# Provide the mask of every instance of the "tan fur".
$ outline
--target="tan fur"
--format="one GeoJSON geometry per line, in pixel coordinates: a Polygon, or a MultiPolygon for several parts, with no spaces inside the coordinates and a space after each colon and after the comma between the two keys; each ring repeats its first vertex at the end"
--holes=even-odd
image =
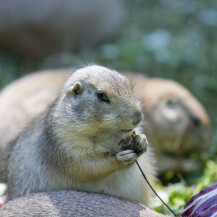
{"type": "MultiPolygon", "coordinates": [[[[18,138],[10,154],[8,166],[8,198],[12,199],[31,192],[35,192],[64,189],[73,189],[97,192],[118,196],[127,199],[138,201],[144,204],[148,204],[151,194],[140,172],[134,163],[138,156],[133,150],[121,151],[119,143],[123,138],[129,137],[134,129],[138,134],[139,130],[136,128],[141,119],[141,112],[139,104],[135,97],[128,79],[114,71],[98,66],[88,66],[75,72],[66,82],[59,93],[56,101],[37,118],[28,125],[18,138]],[[97,97],[97,93],[106,93],[111,103],[102,102],[97,97]]],[[[148,148],[147,153],[141,155],[139,161],[149,179],[153,179],[153,170],[148,148]]],[[[139,145],[143,148],[145,144],[143,140],[139,145]]]]}
{"type": "Polygon", "coordinates": [[[71,217],[73,216],[77,217],[90,216],[100,217],[104,216],[119,217],[161,217],[166,216],[151,210],[139,204],[113,197],[105,195],[93,193],[80,192],[74,191],[57,191],[55,192],[46,192],[34,194],[23,197],[10,201],[2,206],[0,209],[0,217],[27,217],[31,216],[50,217],[71,217]]]}

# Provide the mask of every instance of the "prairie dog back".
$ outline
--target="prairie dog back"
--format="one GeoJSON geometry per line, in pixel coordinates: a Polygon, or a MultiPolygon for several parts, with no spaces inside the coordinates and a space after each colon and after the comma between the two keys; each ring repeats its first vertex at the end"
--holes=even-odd
{"type": "Polygon", "coordinates": [[[6,164],[5,166],[9,146],[18,136],[24,129],[29,122],[39,114],[47,109],[50,104],[53,103],[63,85],[70,75],[72,73],[67,70],[58,70],[58,73],[52,70],[48,71],[49,70],[34,74],[28,75],[22,78],[17,80],[4,88],[0,93],[0,120],[1,118],[0,127],[0,181],[6,181],[5,172],[6,164]]]}

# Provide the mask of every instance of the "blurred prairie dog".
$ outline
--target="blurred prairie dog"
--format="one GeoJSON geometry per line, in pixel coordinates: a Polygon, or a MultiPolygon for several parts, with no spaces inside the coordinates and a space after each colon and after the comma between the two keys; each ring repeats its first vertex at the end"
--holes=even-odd
{"type": "Polygon", "coordinates": [[[44,217],[70,217],[74,216],[79,217],[88,216],[103,217],[101,216],[122,217],[161,217],[166,216],[151,210],[139,204],[106,195],[92,193],[73,191],[56,191],[54,192],[45,192],[27,195],[8,202],[0,208],[0,217],[14,217],[12,216],[21,217],[37,216],[44,217]]]}
{"type": "Polygon", "coordinates": [[[6,181],[5,167],[6,169],[6,161],[10,147],[10,145],[18,136],[24,129],[30,121],[42,112],[45,111],[50,104],[53,103],[66,80],[68,79],[72,72],[65,70],[59,70],[55,72],[51,70],[39,73],[31,74],[15,81],[10,84],[3,89],[0,93],[0,117],[1,121],[0,126],[0,181],[6,181]]]}
{"type": "MultiPolygon", "coordinates": [[[[134,85],[135,91],[139,98],[143,106],[143,112],[146,118],[147,123],[144,127],[145,132],[157,152],[158,166],[159,172],[165,172],[171,170],[185,172],[189,172],[197,169],[197,163],[185,157],[190,152],[195,148],[196,157],[210,144],[210,122],[207,114],[203,107],[188,90],[179,84],[173,81],[165,79],[146,78],[141,75],[128,75],[134,85]]],[[[48,70],[31,74],[17,80],[4,88],[0,94],[0,119],[2,120],[0,124],[0,179],[3,179],[3,173],[5,170],[5,159],[7,151],[5,149],[19,134],[32,119],[47,108],[56,98],[64,83],[70,77],[70,71],[65,69],[58,69],[54,70],[48,70]]]]}
{"type": "Polygon", "coordinates": [[[143,111],[148,123],[144,130],[154,148],[158,162],[159,162],[158,166],[159,172],[165,172],[169,170],[185,172],[190,172],[195,170],[199,167],[196,161],[203,152],[209,148],[211,137],[211,126],[209,118],[204,108],[196,98],[185,88],[176,82],[171,80],[154,78],[152,79],[145,79],[141,76],[133,76],[133,83],[135,87],[134,89],[138,97],[143,104],[143,111]],[[190,160],[189,156],[193,151],[195,160],[190,160]]]}
{"type": "Polygon", "coordinates": [[[54,190],[62,190],[72,189],[103,193],[112,195],[146,204],[150,201],[151,194],[150,190],[147,186],[139,170],[134,162],[140,155],[142,156],[138,159],[146,174],[152,180],[153,177],[152,158],[149,154],[149,150],[143,155],[147,148],[147,142],[144,135],[140,135],[140,140],[137,151],[133,150],[122,150],[119,144],[121,140],[130,137],[133,131],[139,132],[138,126],[142,119],[142,115],[139,103],[134,95],[129,80],[115,71],[96,65],[92,65],[75,71],[64,84],[55,102],[40,115],[32,121],[17,139],[8,159],[7,172],[8,194],[9,200],[19,197],[32,192],[38,192],[54,190]]]}

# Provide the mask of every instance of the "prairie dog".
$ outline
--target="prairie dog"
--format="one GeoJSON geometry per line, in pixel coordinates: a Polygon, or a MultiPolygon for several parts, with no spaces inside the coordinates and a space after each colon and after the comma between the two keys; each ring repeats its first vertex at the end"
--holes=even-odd
{"type": "Polygon", "coordinates": [[[65,191],[45,192],[32,194],[22,197],[16,199],[8,202],[0,208],[0,217],[27,217],[31,216],[50,217],[70,217],[74,216],[79,217],[88,216],[103,217],[101,216],[122,217],[161,217],[165,216],[139,204],[102,194],[73,191],[65,191]]]}
{"type": "Polygon", "coordinates": [[[144,130],[153,146],[159,164],[159,172],[163,173],[169,170],[184,172],[191,172],[198,169],[197,161],[201,154],[210,147],[211,133],[211,126],[209,118],[204,108],[196,98],[185,88],[176,82],[171,80],[155,78],[151,79],[145,79],[141,76],[133,76],[133,82],[135,87],[135,91],[138,97],[143,104],[143,111],[149,125],[146,125],[144,130]],[[194,153],[195,160],[189,159],[190,153],[194,153]]]}
{"type": "Polygon", "coordinates": [[[139,161],[147,176],[152,179],[153,169],[151,165],[152,160],[150,159],[149,150],[144,154],[147,144],[146,138],[142,134],[139,146],[140,153],[136,154],[133,150],[128,150],[122,151],[119,144],[121,140],[130,136],[133,131],[140,132],[137,127],[142,119],[142,115],[139,103],[134,94],[129,80],[115,71],[100,66],[94,65],[80,69],[73,73],[65,83],[54,103],[39,116],[30,123],[20,135],[15,144],[9,156],[7,172],[8,194],[8,199],[13,199],[28,193],[55,190],[63,190],[70,189],[97,192],[113,195],[147,204],[150,198],[150,192],[139,170],[134,162],[141,155],[139,161]]]}

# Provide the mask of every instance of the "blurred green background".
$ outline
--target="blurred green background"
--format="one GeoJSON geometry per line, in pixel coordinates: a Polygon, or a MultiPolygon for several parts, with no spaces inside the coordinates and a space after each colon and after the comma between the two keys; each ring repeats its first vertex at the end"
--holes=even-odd
{"type": "MultiPolygon", "coordinates": [[[[212,147],[210,151],[204,155],[204,160],[207,162],[203,170],[199,171],[196,177],[192,177],[193,181],[189,181],[180,176],[180,183],[172,186],[163,187],[160,185],[155,187],[166,197],[164,197],[177,212],[182,208],[186,200],[201,189],[217,181],[216,162],[215,164],[217,149],[217,119],[216,115],[217,101],[216,99],[217,95],[217,0],[211,0],[207,1],[203,0],[165,0],[149,1],[137,0],[131,1],[126,1],[128,13],[126,21],[120,32],[116,37],[93,49],[83,49],[82,51],[65,53],[50,57],[37,62],[29,61],[13,55],[3,50],[0,50],[0,87],[2,88],[11,81],[27,73],[38,70],[48,68],[79,66],[91,62],[97,63],[123,71],[132,71],[141,72],[151,77],[171,78],[179,82],[189,89],[199,100],[205,106],[212,121],[213,128],[212,147]]],[[[157,202],[155,208],[159,211],[165,209],[157,202]]]]}

